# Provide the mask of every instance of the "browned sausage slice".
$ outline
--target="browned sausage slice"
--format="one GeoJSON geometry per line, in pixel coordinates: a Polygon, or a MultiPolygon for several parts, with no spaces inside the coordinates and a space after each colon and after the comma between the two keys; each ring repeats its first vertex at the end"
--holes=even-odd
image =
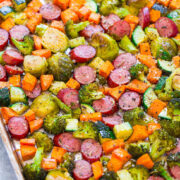
{"type": "Polygon", "coordinates": [[[1,65],[0,66],[0,81],[7,81],[6,71],[4,67],[1,65]]]}
{"type": "Polygon", "coordinates": [[[91,163],[96,161],[99,160],[102,154],[102,148],[100,144],[96,140],[92,139],[88,139],[84,140],[81,146],[81,152],[83,156],[83,158],[91,163]]]}
{"type": "Polygon", "coordinates": [[[7,31],[5,30],[0,28],[0,50],[4,50],[4,49],[8,43],[9,35],[7,31]]]}
{"type": "Polygon", "coordinates": [[[6,72],[10,75],[24,74],[22,73],[24,72],[23,69],[21,67],[15,66],[6,65],[4,66],[6,70],[6,72]]]}
{"type": "Polygon", "coordinates": [[[151,176],[147,179],[150,180],[165,180],[161,177],[157,176],[151,176]]]}
{"type": "Polygon", "coordinates": [[[139,16],[139,24],[142,28],[143,29],[148,26],[149,26],[150,22],[150,15],[149,8],[147,7],[143,7],[145,8],[142,8],[138,16],[139,16]]]}
{"type": "Polygon", "coordinates": [[[123,119],[122,120],[122,116],[117,115],[113,115],[111,116],[107,116],[102,118],[102,120],[105,124],[111,128],[112,128],[116,125],[117,125],[121,124],[123,119]]]}
{"type": "Polygon", "coordinates": [[[174,165],[171,169],[170,167],[170,172],[172,175],[176,180],[180,180],[180,168],[177,164],[175,167],[174,165]]]}
{"type": "Polygon", "coordinates": [[[34,89],[32,90],[34,91],[28,91],[26,90],[24,91],[27,96],[32,99],[36,98],[37,97],[41,94],[41,87],[39,83],[37,83],[34,89]]]}
{"type": "Polygon", "coordinates": [[[83,85],[91,83],[95,81],[96,77],[96,71],[92,68],[88,66],[81,66],[77,68],[74,70],[74,77],[79,83],[83,85]]]}

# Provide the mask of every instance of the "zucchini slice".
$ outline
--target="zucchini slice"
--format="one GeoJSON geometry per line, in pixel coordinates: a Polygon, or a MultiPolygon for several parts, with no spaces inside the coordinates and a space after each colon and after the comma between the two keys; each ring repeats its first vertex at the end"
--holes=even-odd
{"type": "Polygon", "coordinates": [[[160,69],[162,69],[163,72],[168,74],[173,73],[171,72],[175,70],[175,69],[171,61],[161,60],[159,59],[157,62],[160,69]]]}
{"type": "Polygon", "coordinates": [[[82,114],[85,114],[94,113],[95,111],[92,106],[91,106],[87,104],[81,104],[81,108],[82,114]]]}
{"type": "Polygon", "coordinates": [[[14,14],[14,9],[12,7],[8,6],[3,6],[5,7],[0,8],[0,17],[4,20],[8,18],[8,17],[12,17],[14,14]]]}
{"type": "Polygon", "coordinates": [[[10,96],[9,91],[7,87],[0,89],[0,106],[8,106],[10,103],[10,96]]]}
{"type": "Polygon", "coordinates": [[[154,91],[156,92],[154,93],[158,93],[157,94],[162,91],[165,86],[166,82],[166,81],[168,77],[164,76],[162,76],[159,80],[155,87],[154,91]]]}
{"type": "Polygon", "coordinates": [[[28,105],[22,102],[18,102],[16,103],[11,105],[10,108],[14,110],[18,115],[22,115],[29,107],[28,105]]]}
{"type": "Polygon", "coordinates": [[[167,114],[167,108],[164,108],[158,116],[159,119],[164,119],[169,120],[173,119],[167,114]]]}
{"type": "Polygon", "coordinates": [[[66,119],[66,126],[65,131],[74,131],[78,130],[78,119],[66,119]]]}
{"type": "Polygon", "coordinates": [[[87,6],[90,10],[94,12],[98,12],[98,8],[97,3],[93,0],[86,0],[85,6],[87,6]]]}
{"type": "Polygon", "coordinates": [[[14,9],[18,12],[23,10],[24,8],[25,10],[26,4],[26,0],[12,0],[13,6],[14,4],[14,9]]]}

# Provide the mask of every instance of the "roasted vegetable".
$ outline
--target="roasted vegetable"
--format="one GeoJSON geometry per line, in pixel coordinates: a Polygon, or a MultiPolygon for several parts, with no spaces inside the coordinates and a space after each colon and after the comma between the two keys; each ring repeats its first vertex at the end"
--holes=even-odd
{"type": "Polygon", "coordinates": [[[40,24],[36,26],[35,33],[36,34],[41,37],[42,37],[45,32],[48,28],[48,25],[44,24],[40,24]]]}
{"type": "Polygon", "coordinates": [[[177,116],[177,119],[180,115],[180,98],[174,98],[170,100],[168,104],[168,114],[174,117],[172,118],[175,119],[176,119],[177,116]]]}
{"type": "Polygon", "coordinates": [[[107,84],[107,80],[102,76],[98,74],[97,73],[96,81],[98,84],[103,86],[103,85],[107,84]]]}
{"type": "Polygon", "coordinates": [[[174,90],[180,91],[180,68],[176,69],[176,70],[174,74],[174,76],[172,82],[172,86],[174,90]]]}
{"type": "Polygon", "coordinates": [[[117,180],[118,178],[116,173],[112,171],[107,171],[109,172],[105,172],[104,175],[99,179],[102,180],[117,180]]]}
{"type": "Polygon", "coordinates": [[[60,81],[54,81],[53,83],[52,81],[51,87],[50,85],[49,91],[53,93],[55,95],[57,95],[60,90],[64,88],[67,88],[66,84],[64,82],[60,81]]]}
{"type": "Polygon", "coordinates": [[[10,103],[10,94],[8,88],[5,87],[5,88],[0,89],[0,106],[8,106],[10,103]]]}
{"type": "Polygon", "coordinates": [[[180,168],[180,152],[178,152],[174,154],[169,154],[169,156],[167,158],[168,167],[170,167],[170,168],[174,166],[179,166],[180,168]]]}

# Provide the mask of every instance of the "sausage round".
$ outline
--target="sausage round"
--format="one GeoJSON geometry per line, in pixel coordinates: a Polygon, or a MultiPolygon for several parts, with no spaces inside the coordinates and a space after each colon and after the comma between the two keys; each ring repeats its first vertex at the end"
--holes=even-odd
{"type": "Polygon", "coordinates": [[[143,7],[145,8],[142,8],[138,16],[139,16],[139,24],[142,28],[143,29],[148,26],[149,26],[150,22],[150,15],[149,8],[147,7],[143,7]]]}
{"type": "Polygon", "coordinates": [[[64,103],[68,106],[69,106],[73,109],[75,109],[79,107],[79,104],[78,91],[74,89],[69,88],[65,88],[65,89],[60,90],[58,93],[57,97],[64,103]]]}
{"type": "Polygon", "coordinates": [[[91,163],[99,160],[102,154],[102,148],[100,144],[96,140],[92,139],[87,139],[85,140],[84,140],[81,146],[81,152],[83,156],[83,158],[91,163]]]}
{"type": "Polygon", "coordinates": [[[6,49],[3,54],[2,56],[3,60],[7,63],[5,64],[12,65],[18,65],[23,63],[24,59],[24,57],[20,54],[22,53],[20,53],[15,49],[6,49]]]}
{"type": "Polygon", "coordinates": [[[4,66],[6,70],[6,72],[10,75],[24,74],[22,73],[24,72],[23,69],[17,66],[4,65],[6,66],[4,66]]]}
{"type": "Polygon", "coordinates": [[[127,22],[123,20],[120,20],[116,22],[110,27],[109,28],[109,34],[114,37],[115,40],[121,40],[125,35],[129,36],[131,29],[131,28],[128,22],[127,22]]]}
{"type": "Polygon", "coordinates": [[[12,117],[8,122],[8,129],[10,133],[13,138],[18,139],[25,138],[27,135],[29,131],[29,128],[28,123],[25,119],[24,117],[20,116],[18,117],[12,117]]]}
{"type": "Polygon", "coordinates": [[[13,38],[19,41],[23,41],[24,37],[25,36],[30,34],[30,32],[28,28],[26,26],[22,25],[16,25],[9,31],[10,35],[10,38],[13,38]]]}
{"type": "Polygon", "coordinates": [[[108,85],[111,87],[117,87],[117,86],[129,83],[130,79],[130,75],[129,71],[126,70],[121,68],[119,68],[114,70],[110,73],[108,81],[108,85]]]}
{"type": "Polygon", "coordinates": [[[117,109],[116,103],[114,99],[115,98],[113,98],[110,96],[105,96],[105,97],[99,100],[95,100],[93,103],[93,109],[94,107],[95,111],[100,112],[105,115],[109,115],[114,113],[117,109]]]}
{"type": "Polygon", "coordinates": [[[177,164],[175,167],[174,165],[171,169],[170,167],[170,172],[173,177],[178,180],[180,179],[180,168],[177,164]]]}
{"type": "Polygon", "coordinates": [[[73,58],[76,62],[81,63],[87,62],[93,58],[95,57],[96,53],[96,49],[94,47],[87,45],[81,45],[77,47],[72,50],[71,49],[70,55],[72,60],[73,58]]]}
{"type": "Polygon", "coordinates": [[[4,67],[1,65],[0,66],[0,81],[7,81],[6,71],[4,67]]]}
{"type": "Polygon", "coordinates": [[[90,163],[84,160],[79,160],[75,162],[75,167],[73,171],[73,175],[75,179],[76,180],[87,180],[93,175],[92,170],[90,163]]]}
{"type": "Polygon", "coordinates": [[[157,176],[151,176],[147,179],[150,180],[165,180],[161,177],[157,176]]]}
{"type": "Polygon", "coordinates": [[[3,29],[0,28],[0,49],[1,51],[4,50],[4,49],[8,43],[9,35],[7,31],[3,29]]]}
{"type": "Polygon", "coordinates": [[[40,10],[40,14],[42,14],[42,17],[46,20],[52,20],[59,19],[61,14],[61,9],[57,6],[49,3],[47,4],[43,4],[45,5],[41,6],[40,10]]]}
{"type": "Polygon", "coordinates": [[[81,66],[77,68],[74,70],[74,77],[79,83],[83,85],[91,83],[95,81],[96,77],[96,71],[92,68],[88,66],[81,66]]]}
{"type": "Polygon", "coordinates": [[[113,62],[114,67],[117,69],[117,68],[121,68],[127,70],[128,70],[134,65],[137,63],[137,60],[135,56],[130,53],[123,53],[119,55],[113,62]]]}
{"type": "Polygon", "coordinates": [[[170,19],[166,17],[162,17],[160,18],[156,21],[155,26],[158,31],[160,35],[160,36],[165,37],[175,37],[178,33],[178,29],[175,23],[170,19]]]}
{"type": "Polygon", "coordinates": [[[139,106],[141,102],[141,98],[139,94],[135,92],[131,91],[127,92],[125,92],[119,99],[119,107],[124,110],[130,110],[135,108],[139,106]]]}
{"type": "Polygon", "coordinates": [[[111,128],[112,128],[116,125],[118,125],[122,123],[122,116],[117,115],[113,115],[111,116],[107,116],[102,118],[102,120],[104,123],[105,124],[111,128]]]}
{"type": "Polygon", "coordinates": [[[55,145],[63,148],[70,152],[79,152],[81,147],[81,140],[78,139],[73,137],[74,136],[70,133],[64,133],[54,136],[54,143],[55,145]]]}
{"type": "Polygon", "coordinates": [[[41,87],[39,83],[37,83],[34,89],[32,90],[34,91],[30,91],[24,90],[25,94],[30,98],[33,99],[37,97],[41,94],[41,87]]]}

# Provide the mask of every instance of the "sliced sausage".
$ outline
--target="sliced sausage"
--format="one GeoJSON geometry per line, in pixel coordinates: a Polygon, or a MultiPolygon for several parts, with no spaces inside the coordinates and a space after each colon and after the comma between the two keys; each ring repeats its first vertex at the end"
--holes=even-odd
{"type": "Polygon", "coordinates": [[[98,32],[102,32],[103,34],[104,30],[100,25],[95,25],[91,24],[93,25],[88,25],[85,29],[80,32],[80,35],[85,37],[86,39],[90,39],[94,33],[98,32]]]}
{"type": "Polygon", "coordinates": [[[150,180],[165,180],[161,177],[157,176],[151,176],[147,179],[150,180]]]}
{"type": "Polygon", "coordinates": [[[121,68],[117,69],[114,69],[116,70],[112,71],[110,75],[109,74],[108,85],[111,87],[117,87],[117,86],[129,83],[130,79],[130,75],[129,71],[125,70],[121,68]]]}
{"type": "Polygon", "coordinates": [[[25,138],[27,135],[29,131],[29,128],[28,123],[25,119],[24,117],[20,116],[18,117],[12,117],[8,122],[8,129],[10,133],[13,138],[18,139],[25,138]]]}
{"type": "Polygon", "coordinates": [[[84,140],[81,146],[81,152],[83,156],[83,158],[91,163],[96,161],[99,160],[102,154],[102,148],[100,144],[100,143],[93,139],[88,139],[84,140]]]}
{"type": "Polygon", "coordinates": [[[148,26],[149,26],[150,22],[150,15],[149,8],[147,7],[145,7],[141,9],[139,15],[138,14],[139,18],[139,24],[142,28],[143,29],[148,26]]]}
{"type": "Polygon", "coordinates": [[[64,103],[68,106],[69,106],[73,109],[75,109],[79,107],[79,104],[78,91],[74,89],[69,88],[65,88],[65,89],[60,90],[58,93],[57,97],[64,103]]]}
{"type": "Polygon", "coordinates": [[[113,64],[116,69],[118,68],[122,68],[126,70],[129,70],[133,65],[137,63],[137,59],[136,58],[133,54],[129,53],[123,53],[119,55],[113,62],[113,64]]]}
{"type": "Polygon", "coordinates": [[[180,180],[180,168],[177,164],[175,167],[174,165],[171,169],[170,167],[170,172],[173,177],[178,180],[180,180]]]}
{"type": "Polygon", "coordinates": [[[81,140],[78,139],[73,137],[74,136],[70,133],[64,133],[54,136],[54,144],[59,147],[61,147],[65,149],[70,152],[79,152],[81,147],[81,140]]]}
{"type": "Polygon", "coordinates": [[[94,107],[95,111],[100,112],[105,115],[109,115],[114,113],[117,109],[116,103],[114,99],[115,98],[113,98],[110,96],[105,96],[105,97],[99,100],[95,100],[93,103],[93,109],[94,107]]]}
{"type": "Polygon", "coordinates": [[[131,91],[127,92],[125,92],[119,99],[119,107],[124,110],[130,110],[135,108],[139,106],[141,102],[141,97],[138,93],[131,91]]]}
{"type": "Polygon", "coordinates": [[[123,119],[122,120],[122,116],[117,115],[113,115],[111,116],[107,116],[102,118],[102,120],[105,124],[111,128],[112,128],[116,125],[117,125],[121,124],[123,119]]]}
{"type": "Polygon", "coordinates": [[[74,59],[76,62],[81,63],[87,62],[93,58],[95,57],[96,53],[96,49],[94,47],[87,45],[81,45],[73,49],[70,53],[71,59],[74,59]]]}
{"type": "Polygon", "coordinates": [[[22,73],[24,72],[23,69],[17,66],[4,65],[6,66],[4,66],[6,70],[6,72],[10,75],[24,74],[22,73]]]}
{"type": "Polygon", "coordinates": [[[77,68],[74,70],[74,77],[79,83],[84,85],[87,84],[94,82],[96,78],[96,71],[92,68],[88,66],[81,66],[77,68]]]}
{"type": "Polygon", "coordinates": [[[0,28],[0,49],[1,51],[4,50],[4,49],[8,43],[9,35],[7,31],[3,29],[0,28]]]}
{"type": "Polygon", "coordinates": [[[7,81],[6,71],[4,67],[1,65],[0,66],[0,81],[7,81]]]}
{"type": "Polygon", "coordinates": [[[49,3],[47,4],[43,4],[45,5],[41,6],[40,10],[40,14],[42,14],[42,17],[46,20],[52,20],[59,19],[61,14],[61,9],[57,6],[49,3]]]}
{"type": "Polygon", "coordinates": [[[41,88],[40,83],[37,83],[34,89],[32,90],[34,91],[28,91],[26,90],[24,91],[27,96],[32,99],[36,98],[37,97],[41,94],[41,88]]]}
{"type": "Polygon", "coordinates": [[[123,20],[120,20],[116,22],[110,27],[109,28],[109,34],[115,38],[113,39],[120,40],[126,35],[127,35],[128,37],[131,31],[131,28],[128,22],[127,22],[123,20]]]}
{"type": "Polygon", "coordinates": [[[176,147],[176,148],[170,151],[169,153],[175,154],[176,153],[180,152],[180,140],[179,139],[176,147]]]}
{"type": "Polygon", "coordinates": [[[156,21],[155,26],[158,31],[160,35],[160,36],[165,37],[175,37],[178,33],[178,29],[175,23],[170,19],[166,17],[162,17],[160,18],[156,21]]]}
{"type": "Polygon", "coordinates": [[[22,25],[16,25],[9,31],[10,35],[10,38],[13,38],[19,41],[23,41],[24,37],[25,36],[30,34],[30,32],[28,28],[26,26],[22,25]]]}
{"type": "Polygon", "coordinates": [[[73,171],[73,175],[75,179],[76,180],[87,180],[93,175],[92,170],[90,163],[84,160],[79,160],[75,162],[75,167],[73,171]]]}
{"type": "Polygon", "coordinates": [[[109,27],[110,27],[116,22],[120,20],[119,16],[118,16],[115,14],[110,14],[110,15],[103,17],[101,21],[101,24],[105,31],[108,31],[109,27]]]}
{"type": "Polygon", "coordinates": [[[23,63],[24,59],[24,57],[20,54],[22,53],[20,53],[15,49],[6,49],[3,54],[2,56],[3,60],[7,63],[5,64],[12,65],[19,65],[23,63]]]}

